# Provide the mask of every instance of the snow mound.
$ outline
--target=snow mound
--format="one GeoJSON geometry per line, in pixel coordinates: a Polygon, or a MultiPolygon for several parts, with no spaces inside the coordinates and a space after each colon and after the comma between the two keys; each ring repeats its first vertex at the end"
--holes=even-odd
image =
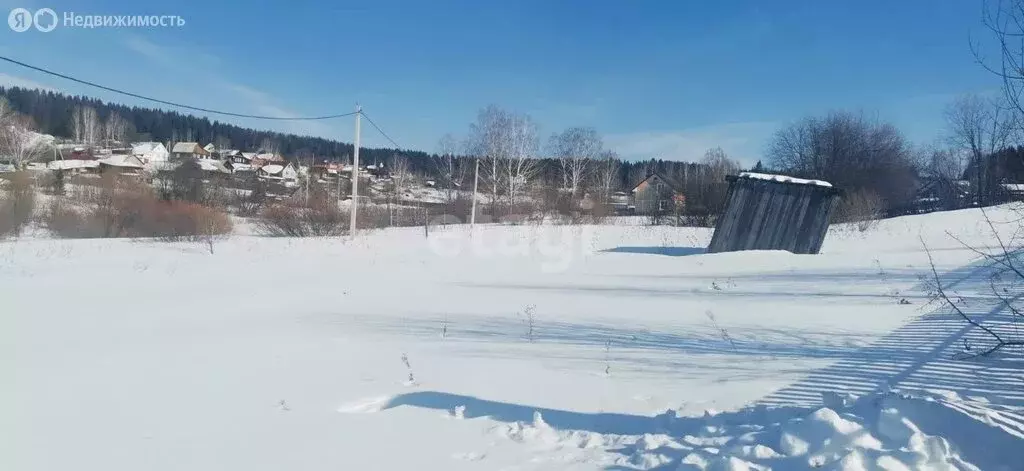
{"type": "Polygon", "coordinates": [[[999,429],[985,426],[980,420],[957,411],[955,405],[946,405],[934,399],[887,393],[856,398],[848,395],[830,395],[822,400],[834,407],[802,408],[768,408],[761,406],[730,413],[706,414],[702,417],[680,418],[669,412],[657,418],[669,427],[671,433],[667,435],[642,434],[629,448],[630,453],[619,460],[620,464],[642,469],[665,466],[668,457],[678,470],[792,470],[815,469],[851,471],[870,470],[962,470],[999,469],[1000,457],[979,466],[969,462],[945,436],[956,435],[955,430],[971,429],[972,440],[962,444],[979,451],[974,457],[983,456],[986,444],[998,440],[999,429]],[[932,426],[928,433],[915,422],[918,418],[932,426]],[[936,406],[953,414],[937,412],[936,406]]]}

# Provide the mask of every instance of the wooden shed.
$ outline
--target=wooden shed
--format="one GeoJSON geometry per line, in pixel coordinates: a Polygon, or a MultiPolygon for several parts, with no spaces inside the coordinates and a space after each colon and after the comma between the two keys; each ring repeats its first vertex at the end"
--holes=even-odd
{"type": "Polygon", "coordinates": [[[819,252],[828,228],[831,214],[840,192],[829,183],[824,181],[798,179],[786,176],[755,173],[742,173],[736,176],[728,176],[729,187],[725,211],[718,220],[708,251],[712,253],[745,250],[785,250],[799,254],[815,254],[819,252]]]}

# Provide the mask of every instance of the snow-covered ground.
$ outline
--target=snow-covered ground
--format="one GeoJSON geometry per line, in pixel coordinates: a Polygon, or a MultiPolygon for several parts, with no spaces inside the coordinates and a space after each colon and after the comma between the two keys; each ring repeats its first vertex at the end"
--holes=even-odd
{"type": "MultiPolygon", "coordinates": [[[[722,469],[1021,469],[1024,457],[1024,351],[1012,351],[983,360],[950,360],[951,353],[983,343],[929,297],[921,277],[930,274],[925,241],[949,290],[972,300],[965,309],[991,323],[1004,322],[987,275],[992,271],[945,231],[979,247],[996,244],[978,210],[895,218],[866,233],[837,229],[827,237],[821,256],[765,252],[702,254],[711,230],[663,227],[478,226],[477,238],[469,238],[464,227],[395,229],[364,234],[355,239],[274,239],[237,235],[217,243],[212,255],[204,245],[112,240],[23,240],[0,243],[0,339],[4,383],[0,396],[0,470],[241,470],[722,469]]],[[[992,209],[993,218],[1010,220],[1015,214],[992,209]]]]}

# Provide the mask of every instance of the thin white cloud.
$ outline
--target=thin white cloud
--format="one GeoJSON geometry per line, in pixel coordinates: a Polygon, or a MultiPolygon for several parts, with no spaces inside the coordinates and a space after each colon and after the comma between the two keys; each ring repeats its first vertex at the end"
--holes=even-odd
{"type": "Polygon", "coordinates": [[[0,73],[0,86],[7,87],[16,87],[32,89],[40,89],[46,91],[58,91],[55,89],[47,85],[32,80],[3,73],[0,73]]]}
{"type": "MultiPolygon", "coordinates": [[[[196,69],[201,72],[189,78],[202,82],[204,89],[216,88],[233,93],[239,97],[239,109],[233,109],[228,111],[284,118],[293,118],[304,116],[280,104],[280,100],[268,93],[238,82],[217,71],[217,65],[222,63],[219,57],[204,53],[198,58],[207,65],[196,69]]],[[[156,44],[140,37],[132,37],[125,41],[125,46],[153,63],[162,67],[172,68],[177,66],[181,57],[196,57],[192,52],[156,44]]],[[[337,134],[324,123],[313,121],[262,121],[260,128],[270,128],[282,132],[332,138],[337,134]]],[[[252,120],[247,120],[249,125],[253,125],[252,120]]],[[[221,119],[214,115],[213,119],[221,119]]]]}
{"type": "Polygon", "coordinates": [[[171,55],[163,48],[149,41],[139,37],[133,36],[125,41],[125,45],[131,50],[141,55],[154,62],[164,65],[170,64],[171,55]]]}
{"type": "Polygon", "coordinates": [[[605,139],[606,145],[626,160],[644,160],[652,158],[679,161],[700,161],[708,149],[720,147],[732,158],[746,164],[752,164],[761,158],[765,145],[778,127],[776,122],[743,122],[712,125],[679,130],[657,131],[648,131],[608,135],[605,139]]]}

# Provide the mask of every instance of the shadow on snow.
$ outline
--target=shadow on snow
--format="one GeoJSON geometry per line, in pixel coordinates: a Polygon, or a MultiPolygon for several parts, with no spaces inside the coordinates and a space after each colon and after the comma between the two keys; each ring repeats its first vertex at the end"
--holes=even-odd
{"type": "Polygon", "coordinates": [[[622,246],[604,250],[600,252],[613,253],[644,254],[662,255],[675,257],[697,255],[706,253],[706,248],[700,247],[677,247],[635,246],[622,246]]]}
{"type": "MultiPolygon", "coordinates": [[[[990,357],[967,360],[952,359],[968,348],[981,352],[992,341],[969,325],[948,307],[941,307],[889,333],[866,347],[801,341],[805,336],[846,338],[843,332],[806,332],[773,328],[736,329],[733,344],[715,340],[715,332],[654,332],[617,326],[570,323],[547,323],[537,331],[536,341],[575,345],[601,346],[613,338],[618,346],[676,352],[681,355],[706,354],[765,355],[796,358],[833,358],[837,362],[761,399],[753,409],[766,413],[774,411],[812,410],[820,405],[823,392],[836,392],[860,395],[885,392],[893,388],[906,392],[945,396],[943,410],[916,419],[925,422],[966,421],[948,436],[954,443],[969,441],[972,427],[997,427],[1006,434],[986,447],[997,455],[1014,454],[1024,439],[1024,351],[1009,350],[990,357]]],[[[535,410],[555,429],[623,435],[653,434],[665,428],[663,416],[648,417],[627,414],[574,412],[498,402],[441,392],[418,392],[396,396],[385,408],[408,406],[444,410],[465,406],[465,418],[487,416],[504,422],[529,422],[535,410]]],[[[953,299],[963,296],[960,306],[966,314],[1009,339],[1023,335],[1019,320],[1005,307],[1005,302],[992,294],[993,286],[1002,288],[1001,296],[1014,303],[1024,297],[1020,283],[998,284],[999,271],[986,264],[976,263],[942,275],[942,283],[953,299]]],[[[492,341],[499,337],[515,337],[514,320],[480,320],[475,326],[462,323],[450,333],[467,340],[492,341]]],[[[436,322],[426,321],[400,326],[407,333],[436,335],[436,322]]],[[[673,434],[704,424],[700,419],[678,419],[673,434]]],[[[963,456],[976,463],[993,462],[974,449],[963,456]]],[[[751,408],[724,415],[750,413],[751,408]]]]}

